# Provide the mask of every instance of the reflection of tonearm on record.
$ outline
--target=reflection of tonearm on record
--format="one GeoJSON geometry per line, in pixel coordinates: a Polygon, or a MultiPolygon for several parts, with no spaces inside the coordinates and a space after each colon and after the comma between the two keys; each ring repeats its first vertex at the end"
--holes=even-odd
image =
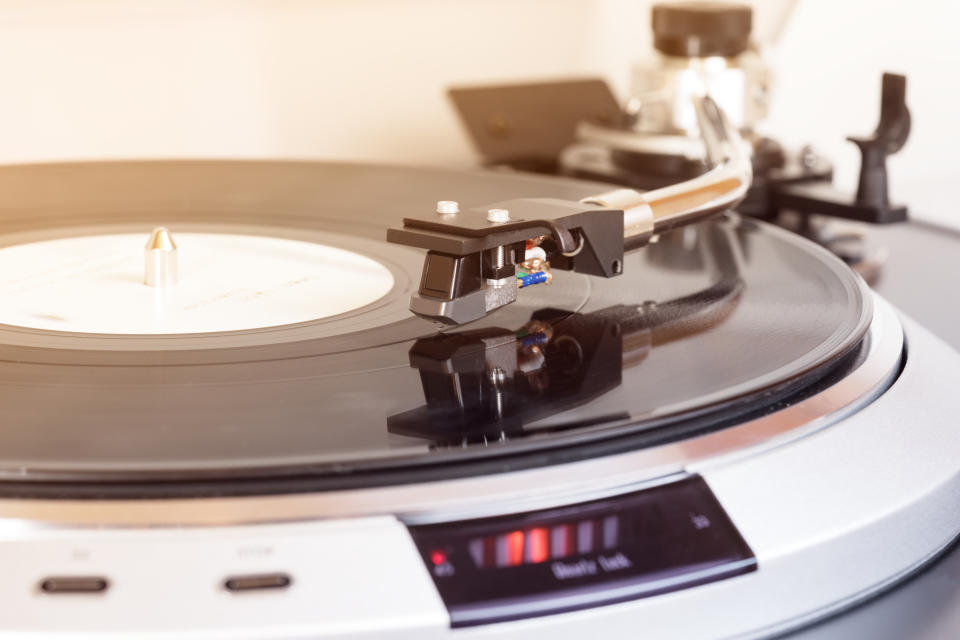
{"type": "MultiPolygon", "coordinates": [[[[554,309],[540,309],[518,330],[495,327],[441,334],[416,341],[410,351],[410,364],[420,372],[426,405],[387,418],[390,433],[429,439],[438,447],[509,439],[534,422],[589,402],[620,385],[623,369],[640,364],[655,346],[711,329],[724,321],[737,305],[741,289],[739,245],[730,224],[723,221],[705,223],[684,232],[697,237],[690,249],[690,258],[705,265],[714,283],[691,295],[661,302],[650,301],[633,305],[617,305],[584,314],[554,309]]],[[[544,429],[551,431],[590,426],[574,420],[544,429]]],[[[626,415],[593,417],[591,423],[625,419],[626,415]]]]}

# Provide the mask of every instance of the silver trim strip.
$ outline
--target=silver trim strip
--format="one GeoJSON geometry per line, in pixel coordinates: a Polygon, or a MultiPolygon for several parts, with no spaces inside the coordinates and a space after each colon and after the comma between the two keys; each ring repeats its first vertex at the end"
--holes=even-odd
{"type": "Polygon", "coordinates": [[[695,438],[651,448],[555,466],[499,474],[417,484],[314,493],[265,496],[181,499],[64,500],[50,499],[0,499],[0,529],[11,533],[49,526],[143,527],[148,526],[213,526],[356,517],[390,514],[411,522],[440,521],[538,509],[614,495],[671,480],[679,474],[694,472],[779,446],[829,426],[875,399],[891,384],[898,371],[904,341],[903,332],[893,307],[876,296],[874,318],[869,331],[869,350],[861,364],[839,382],[798,403],[752,421],[695,438]]]}

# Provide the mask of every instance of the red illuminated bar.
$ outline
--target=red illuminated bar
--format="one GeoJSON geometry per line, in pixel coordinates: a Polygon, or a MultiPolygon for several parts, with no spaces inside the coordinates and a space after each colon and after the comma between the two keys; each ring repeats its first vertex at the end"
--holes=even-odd
{"type": "Polygon", "coordinates": [[[527,534],[527,561],[531,563],[539,563],[549,559],[549,538],[547,528],[538,527],[530,530],[527,534]]]}
{"type": "Polygon", "coordinates": [[[516,531],[505,534],[507,550],[507,566],[518,566],[523,563],[525,542],[525,537],[523,531],[516,531]]]}

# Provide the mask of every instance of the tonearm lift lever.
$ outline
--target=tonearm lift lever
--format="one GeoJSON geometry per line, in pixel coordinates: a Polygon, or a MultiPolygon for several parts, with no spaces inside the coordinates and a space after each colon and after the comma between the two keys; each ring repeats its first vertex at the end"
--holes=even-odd
{"type": "Polygon", "coordinates": [[[622,274],[624,252],[644,247],[654,236],[735,207],[745,196],[752,179],[751,161],[735,128],[709,96],[694,100],[698,121],[712,170],[690,180],[643,193],[630,189],[616,189],[574,202],[560,199],[516,199],[461,211],[454,205],[428,217],[403,219],[403,228],[388,230],[387,238],[390,242],[427,249],[419,290],[411,299],[410,310],[423,318],[450,324],[465,324],[516,300],[518,288],[550,276],[543,272],[527,273],[518,279],[517,268],[527,266],[531,249],[553,268],[610,278],[622,274]]]}

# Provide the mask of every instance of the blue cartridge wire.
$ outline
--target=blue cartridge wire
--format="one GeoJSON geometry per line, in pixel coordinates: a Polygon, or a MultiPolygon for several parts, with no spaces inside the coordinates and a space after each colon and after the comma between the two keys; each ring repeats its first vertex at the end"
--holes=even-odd
{"type": "Polygon", "coordinates": [[[543,283],[547,281],[547,276],[546,272],[540,271],[541,272],[530,273],[520,278],[519,287],[522,288],[533,285],[543,283]]]}

